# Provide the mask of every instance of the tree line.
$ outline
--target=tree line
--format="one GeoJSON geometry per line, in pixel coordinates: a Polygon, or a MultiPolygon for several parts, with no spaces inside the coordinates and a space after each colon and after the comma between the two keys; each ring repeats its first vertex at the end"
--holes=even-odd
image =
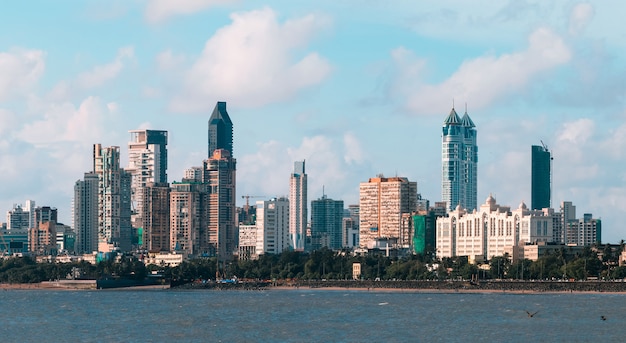
{"type": "Polygon", "coordinates": [[[508,256],[494,257],[485,265],[471,264],[466,257],[436,259],[432,254],[398,257],[387,257],[382,254],[370,254],[362,256],[354,256],[347,252],[337,252],[327,249],[323,249],[309,253],[287,251],[280,254],[265,254],[254,260],[244,260],[229,262],[220,262],[214,258],[192,259],[174,267],[163,265],[145,265],[133,255],[123,256],[116,262],[112,260],[101,261],[94,265],[86,262],[66,263],[36,263],[31,257],[13,257],[2,260],[0,267],[0,283],[32,283],[69,278],[77,267],[83,279],[96,279],[108,277],[142,279],[151,274],[157,274],[172,280],[211,280],[232,278],[254,280],[323,280],[349,280],[353,278],[353,263],[360,263],[360,280],[479,280],[492,279],[537,280],[569,279],[584,280],[589,278],[608,279],[626,279],[626,267],[618,266],[619,252],[604,248],[601,257],[589,247],[573,255],[564,248],[547,253],[536,261],[525,259],[512,263],[508,256]]]}

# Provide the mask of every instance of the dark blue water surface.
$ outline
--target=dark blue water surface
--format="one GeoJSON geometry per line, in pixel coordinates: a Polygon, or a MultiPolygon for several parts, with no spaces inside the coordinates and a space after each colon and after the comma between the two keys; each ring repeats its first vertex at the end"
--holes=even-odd
{"type": "Polygon", "coordinates": [[[71,291],[15,290],[0,291],[0,339],[4,342],[435,342],[564,342],[616,342],[626,339],[626,294],[514,294],[496,293],[476,294],[355,291],[301,289],[296,290],[240,291],[191,291],[159,290],[71,291]],[[533,318],[528,317],[526,311],[538,312],[533,318]]]}

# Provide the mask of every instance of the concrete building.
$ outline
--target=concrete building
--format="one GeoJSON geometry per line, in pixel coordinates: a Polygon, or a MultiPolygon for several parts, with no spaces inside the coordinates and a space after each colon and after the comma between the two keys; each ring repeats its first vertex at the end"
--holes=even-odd
{"type": "Polygon", "coordinates": [[[544,208],[551,208],[551,167],[552,159],[551,154],[546,145],[539,146],[533,145],[531,148],[531,210],[541,210],[544,208]]]}
{"type": "Polygon", "coordinates": [[[275,198],[267,201],[257,201],[256,228],[257,226],[256,241],[256,254],[260,255],[268,253],[275,254],[281,253],[285,250],[290,249],[289,238],[289,219],[290,209],[289,200],[285,198],[275,198]]]}
{"type": "Polygon", "coordinates": [[[340,250],[342,247],[342,239],[343,235],[342,228],[344,208],[344,204],[342,200],[335,200],[328,198],[324,194],[320,199],[312,201],[311,206],[311,250],[317,250],[326,247],[332,250],[340,250]]]}
{"type": "Polygon", "coordinates": [[[136,197],[140,206],[137,210],[134,225],[137,232],[138,241],[136,246],[153,252],[164,251],[170,251],[170,188],[168,183],[149,183],[136,190],[136,197]]]}
{"type": "Polygon", "coordinates": [[[185,182],[179,183],[175,182],[171,185],[170,200],[170,209],[169,222],[170,232],[169,236],[170,242],[170,250],[197,256],[208,255],[207,241],[208,209],[208,194],[206,190],[206,186],[202,183],[196,182],[185,182]]]}
{"type": "Polygon", "coordinates": [[[307,197],[307,175],[305,169],[305,161],[296,161],[294,164],[294,170],[290,177],[289,210],[290,215],[289,220],[289,230],[290,244],[293,249],[297,251],[305,251],[305,245],[307,225],[308,208],[307,197]]]}
{"type": "Polygon", "coordinates": [[[83,180],[76,180],[74,187],[74,194],[72,208],[73,225],[75,232],[75,244],[74,249],[77,254],[91,253],[98,250],[98,209],[99,204],[98,195],[99,179],[97,174],[93,173],[85,173],[83,180]]]}
{"type": "Polygon", "coordinates": [[[7,211],[6,222],[7,226],[7,230],[21,230],[30,228],[32,220],[31,219],[31,211],[24,208],[19,204],[15,204],[11,210],[7,211]]]}
{"type": "Polygon", "coordinates": [[[534,211],[527,208],[525,204],[521,203],[518,209],[511,211],[510,207],[501,206],[497,204],[495,199],[490,195],[485,202],[477,211],[469,212],[458,206],[454,211],[450,211],[447,217],[439,217],[436,222],[436,239],[437,257],[467,256],[470,261],[486,261],[495,256],[502,256],[509,247],[523,245],[527,243],[551,242],[553,238],[552,227],[552,215],[546,211],[534,211]]]}
{"type": "MultiPolygon", "coordinates": [[[[139,231],[147,232],[146,224],[155,218],[147,218],[154,214],[143,212],[152,207],[152,205],[143,203],[150,200],[146,198],[146,193],[152,195],[153,190],[142,190],[150,185],[162,185],[167,184],[168,180],[167,170],[168,166],[168,155],[167,151],[168,137],[168,132],[161,130],[129,130],[131,136],[128,145],[128,154],[129,162],[126,170],[131,176],[131,206],[132,212],[131,223],[135,233],[139,231]]],[[[170,244],[159,244],[159,247],[167,246],[170,244]]]]}
{"type": "Polygon", "coordinates": [[[402,214],[414,212],[417,204],[417,183],[409,181],[406,177],[395,177],[387,178],[382,176],[378,176],[360,184],[359,223],[359,243],[360,247],[370,249],[374,248],[378,245],[378,241],[383,241],[387,242],[396,241],[400,238],[402,227],[402,214]]]}
{"type": "Polygon", "coordinates": [[[592,214],[587,213],[581,218],[577,220],[572,220],[567,223],[566,232],[566,240],[568,245],[585,246],[589,246],[601,243],[601,220],[593,218],[592,214]]]}
{"type": "Polygon", "coordinates": [[[359,204],[350,204],[344,215],[342,222],[342,247],[344,248],[351,249],[359,246],[359,204]]]}
{"type": "Polygon", "coordinates": [[[203,173],[203,182],[206,184],[208,193],[208,208],[209,212],[208,221],[208,234],[209,254],[216,256],[221,260],[232,260],[237,251],[237,241],[236,196],[236,160],[231,156],[229,151],[224,149],[215,149],[213,153],[212,157],[204,162],[203,173]]]}
{"type": "Polygon", "coordinates": [[[239,224],[238,237],[239,235],[238,256],[239,260],[248,260],[255,259],[259,256],[256,251],[257,241],[257,232],[258,230],[256,224],[239,224]]]}
{"type": "Polygon", "coordinates": [[[56,255],[58,251],[56,243],[56,221],[47,221],[39,223],[36,227],[28,229],[29,252],[38,255],[56,255]]]}
{"type": "Polygon", "coordinates": [[[447,210],[452,210],[458,205],[471,211],[477,207],[477,165],[478,161],[477,134],[475,126],[466,111],[463,117],[459,117],[454,108],[453,107],[450,113],[443,123],[442,147],[442,201],[446,203],[447,210]]]}
{"type": "Polygon", "coordinates": [[[98,251],[103,252],[110,252],[114,250],[131,251],[131,175],[120,167],[120,148],[116,146],[108,147],[102,147],[101,144],[94,144],[93,159],[93,171],[99,177],[98,198],[98,228],[99,234],[98,251]]]}

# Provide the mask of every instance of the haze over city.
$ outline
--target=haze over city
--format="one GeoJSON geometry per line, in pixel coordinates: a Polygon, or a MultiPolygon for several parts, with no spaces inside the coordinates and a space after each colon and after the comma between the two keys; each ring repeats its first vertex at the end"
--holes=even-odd
{"type": "Polygon", "coordinates": [[[200,164],[207,156],[207,121],[217,101],[226,101],[234,127],[234,155],[237,159],[237,198],[247,194],[270,197],[287,195],[293,161],[306,160],[310,201],[326,194],[347,204],[358,204],[359,184],[378,174],[404,176],[418,183],[418,192],[433,202],[441,199],[441,127],[453,104],[459,114],[467,109],[478,131],[478,203],[492,194],[500,204],[516,207],[521,201],[530,202],[530,146],[545,143],[553,153],[552,206],[558,208],[560,201],[572,201],[580,211],[603,219],[602,241],[616,243],[625,238],[618,223],[626,200],[624,161],[626,153],[625,71],[626,37],[614,28],[626,5],[616,1],[597,3],[562,1],[461,2],[444,0],[435,3],[356,1],[269,1],[262,3],[231,0],[64,2],[32,1],[4,6],[0,19],[4,23],[0,51],[0,210],[5,211],[28,199],[59,209],[59,221],[70,225],[73,184],[91,169],[93,143],[122,147],[122,166],[127,164],[128,131],[146,128],[169,131],[169,182],[181,180],[184,169],[200,164]]]}

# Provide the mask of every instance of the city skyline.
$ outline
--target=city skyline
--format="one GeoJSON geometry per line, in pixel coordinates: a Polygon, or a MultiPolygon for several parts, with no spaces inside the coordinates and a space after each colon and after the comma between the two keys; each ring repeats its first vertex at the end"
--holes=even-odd
{"type": "MultiPolygon", "coordinates": [[[[181,180],[184,171],[206,158],[206,122],[216,101],[226,101],[236,129],[233,150],[237,151],[237,194],[288,195],[286,178],[294,161],[307,160],[309,200],[321,197],[323,188],[330,198],[344,200],[345,205],[358,203],[358,184],[377,174],[404,176],[418,183],[419,194],[432,202],[440,199],[441,125],[453,102],[467,103],[468,112],[480,131],[477,144],[480,148],[477,197],[480,201],[493,192],[499,203],[514,206],[521,201],[531,202],[530,146],[544,140],[553,154],[552,207],[570,200],[583,212],[603,219],[603,241],[616,242],[625,237],[618,225],[626,193],[621,162],[626,156],[624,98],[623,36],[609,28],[626,5],[614,1],[597,4],[565,2],[481,3],[471,5],[448,1],[432,4],[322,1],[306,4],[270,0],[265,6],[235,1],[177,1],[175,7],[163,2],[60,4],[35,1],[8,5],[0,16],[10,33],[0,48],[0,174],[0,206],[6,211],[28,199],[59,208],[59,221],[70,224],[73,185],[89,169],[93,143],[125,147],[129,130],[154,129],[168,131],[169,182],[181,180]]],[[[122,147],[121,166],[127,166],[127,150],[122,147]]]]}

